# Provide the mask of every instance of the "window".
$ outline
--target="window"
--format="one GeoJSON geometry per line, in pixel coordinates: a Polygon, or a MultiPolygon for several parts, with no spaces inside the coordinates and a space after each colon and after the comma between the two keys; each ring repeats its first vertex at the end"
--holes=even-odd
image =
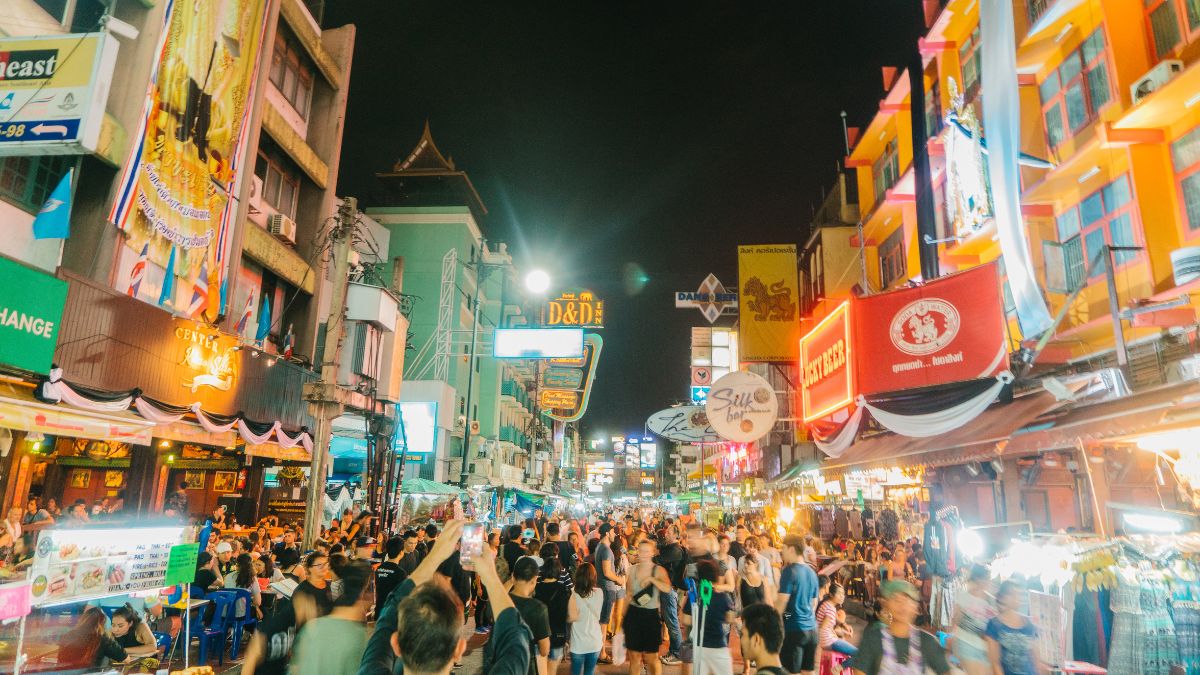
{"type": "Polygon", "coordinates": [[[977,26],[969,37],[959,49],[959,54],[962,77],[961,89],[964,101],[971,101],[979,91],[980,83],[980,66],[979,49],[981,38],[981,29],[977,26]]]}
{"type": "Polygon", "coordinates": [[[881,284],[883,288],[887,288],[895,281],[905,276],[904,254],[902,237],[904,228],[900,226],[893,234],[889,236],[879,248],[881,284]]]}
{"type": "Polygon", "coordinates": [[[1173,162],[1184,211],[1184,218],[1190,231],[1200,230],[1200,126],[1198,126],[1173,143],[1171,147],[1173,162]]]}
{"type": "Polygon", "coordinates": [[[313,85],[313,70],[309,63],[308,59],[295,39],[281,31],[276,36],[270,72],[270,80],[289,102],[302,118],[307,118],[313,85]]]}
{"type": "Polygon", "coordinates": [[[0,198],[11,202],[27,211],[37,212],[74,162],[73,158],[65,156],[23,156],[0,158],[0,198]]]}
{"type": "Polygon", "coordinates": [[[294,220],[296,216],[297,204],[300,183],[299,174],[290,161],[266,148],[260,147],[255,168],[255,174],[263,183],[263,200],[278,212],[294,220]]]}
{"type": "Polygon", "coordinates": [[[940,97],[940,89],[939,82],[935,79],[930,89],[926,94],[925,103],[925,130],[927,138],[932,138],[938,135],[941,131],[943,127],[943,117],[941,112],[940,97]]]}
{"type": "Polygon", "coordinates": [[[899,177],[899,165],[896,139],[892,138],[888,143],[880,157],[876,161],[872,167],[876,202],[883,200],[886,196],[886,192],[895,184],[899,177]]]}
{"type": "Polygon", "coordinates": [[[1105,55],[1105,42],[1102,28],[1098,28],[1050,74],[1039,86],[1048,143],[1053,148],[1079,132],[1096,118],[1098,112],[1111,98],[1105,55]]]}
{"type": "Polygon", "coordinates": [[[1200,28],[1200,0],[1144,0],[1144,5],[1147,29],[1156,58],[1161,59],[1169,54],[1187,37],[1191,39],[1200,28]]]}
{"type": "MultiPolygon", "coordinates": [[[[1084,276],[1095,278],[1105,272],[1103,254],[1105,246],[1122,247],[1136,247],[1141,245],[1140,224],[1137,219],[1127,176],[1123,175],[1089,196],[1077,205],[1058,215],[1056,222],[1059,242],[1048,242],[1049,246],[1044,246],[1048,289],[1057,292],[1070,292],[1083,283],[1084,276]]],[[[1112,251],[1113,262],[1119,266],[1137,258],[1139,251],[1112,251]]]]}

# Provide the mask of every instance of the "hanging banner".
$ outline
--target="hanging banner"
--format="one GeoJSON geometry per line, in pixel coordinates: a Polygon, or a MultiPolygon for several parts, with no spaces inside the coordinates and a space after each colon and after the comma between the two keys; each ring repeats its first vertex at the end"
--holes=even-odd
{"type": "Polygon", "coordinates": [[[715,431],[724,439],[744,443],[755,441],[763,437],[773,428],[778,416],[778,399],[770,383],[760,376],[748,371],[735,371],[721,378],[712,386],[705,408],[710,423],[715,431]]]}
{"type": "Polygon", "coordinates": [[[995,219],[999,241],[1023,337],[1028,338],[1036,337],[1052,327],[1052,319],[1037,282],[1027,233],[1021,212],[1021,177],[1019,169],[1021,141],[1021,105],[1015,53],[1013,3],[1008,0],[983,0],[980,4],[980,28],[982,32],[980,52],[982,88],[988,93],[983,98],[983,118],[987,124],[987,168],[991,184],[995,219]]]}
{"type": "Polygon", "coordinates": [[[798,285],[796,248],[794,244],[739,246],[739,290],[740,294],[739,325],[740,360],[744,362],[794,362],[798,356],[797,349],[800,327],[798,307],[798,285]]]}
{"type": "Polygon", "coordinates": [[[653,414],[647,419],[646,426],[650,432],[668,440],[683,443],[713,443],[722,440],[709,422],[703,405],[692,405],[664,409],[653,414]]]}
{"type": "Polygon", "coordinates": [[[154,70],[145,95],[144,114],[134,139],[108,220],[127,233],[126,244],[135,254],[148,244],[148,259],[183,279],[196,281],[173,285],[180,298],[192,298],[196,287],[212,288],[224,275],[227,237],[237,209],[236,196],[242,151],[249,125],[247,120],[257,78],[259,55],[265,29],[265,0],[229,0],[199,3],[168,2],[154,70]],[[174,250],[178,259],[169,265],[174,250]]]}
{"type": "Polygon", "coordinates": [[[995,264],[987,264],[922,285],[856,299],[853,313],[854,333],[857,344],[870,353],[855,361],[857,391],[865,395],[994,377],[1008,369],[1008,351],[1005,316],[1000,284],[995,264]]]}

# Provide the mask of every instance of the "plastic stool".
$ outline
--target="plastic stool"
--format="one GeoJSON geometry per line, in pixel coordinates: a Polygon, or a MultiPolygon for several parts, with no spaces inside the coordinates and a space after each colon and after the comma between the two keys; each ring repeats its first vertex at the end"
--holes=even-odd
{"type": "Polygon", "coordinates": [[[844,665],[850,658],[849,656],[838,652],[826,649],[822,650],[819,671],[820,675],[852,675],[852,670],[844,665]]]}

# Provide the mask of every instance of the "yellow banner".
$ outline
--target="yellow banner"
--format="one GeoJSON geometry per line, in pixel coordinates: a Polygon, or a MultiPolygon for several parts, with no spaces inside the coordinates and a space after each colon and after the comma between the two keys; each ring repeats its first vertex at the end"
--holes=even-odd
{"type": "MultiPolygon", "coordinates": [[[[196,281],[204,273],[215,283],[223,273],[229,228],[237,207],[229,198],[237,183],[248,115],[257,75],[267,0],[226,0],[222,2],[184,2],[176,0],[169,9],[156,72],[147,91],[146,114],[127,163],[109,219],[128,233],[127,243],[135,256],[148,244],[147,259],[172,270],[179,279],[196,281]]],[[[192,284],[175,283],[175,295],[186,300],[194,293],[192,284]]],[[[117,287],[124,291],[124,280],[118,280],[117,287]]]]}
{"type": "Polygon", "coordinates": [[[764,362],[795,363],[798,358],[798,343],[800,335],[798,304],[799,299],[796,246],[791,244],[739,246],[739,357],[742,362],[764,362]]]}

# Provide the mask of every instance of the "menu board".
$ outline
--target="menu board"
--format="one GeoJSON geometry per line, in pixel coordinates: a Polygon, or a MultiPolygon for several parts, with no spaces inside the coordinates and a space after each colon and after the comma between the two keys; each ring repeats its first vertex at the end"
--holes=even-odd
{"type": "Polygon", "coordinates": [[[164,587],[171,547],[182,542],[184,527],[126,528],[48,529],[40,534],[30,570],[32,605],[37,606],[67,603],[164,587]]]}

